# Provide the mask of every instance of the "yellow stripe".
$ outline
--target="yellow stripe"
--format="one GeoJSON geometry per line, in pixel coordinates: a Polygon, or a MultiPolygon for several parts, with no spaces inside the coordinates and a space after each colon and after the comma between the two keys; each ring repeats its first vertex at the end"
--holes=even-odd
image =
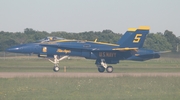
{"type": "Polygon", "coordinates": [[[78,41],[76,40],[58,40],[56,41],[54,42],[69,42],[78,41]]]}
{"type": "Polygon", "coordinates": [[[58,42],[73,42],[78,40],[57,40],[55,41],[46,42],[46,44],[54,44],[58,42]]]}
{"type": "Polygon", "coordinates": [[[128,28],[128,31],[130,31],[134,32],[138,29],[136,28],[128,28]]]}
{"type": "Polygon", "coordinates": [[[57,42],[71,42],[78,41],[76,42],[80,41],[89,42],[97,44],[101,44],[115,46],[120,46],[117,44],[113,44],[102,42],[93,41],[81,40],[58,40],[56,41],[46,43],[49,44],[53,44],[57,42]]]}
{"type": "Polygon", "coordinates": [[[148,26],[139,26],[138,30],[150,30],[150,27],[148,26]]]}
{"type": "Polygon", "coordinates": [[[87,41],[90,42],[95,43],[96,44],[100,44],[109,45],[116,46],[120,46],[117,44],[113,44],[101,42],[97,42],[87,41]]]}
{"type": "MultiPolygon", "coordinates": [[[[84,40],[85,42],[89,42],[97,44],[102,44],[106,45],[119,46],[118,44],[112,44],[103,42],[91,41],[84,40]]],[[[69,42],[78,41],[76,42],[80,41],[84,41],[82,40],[60,40],[55,42],[69,42]]]]}
{"type": "Polygon", "coordinates": [[[118,50],[122,51],[127,50],[137,50],[139,48],[115,48],[112,50],[118,50]]]}

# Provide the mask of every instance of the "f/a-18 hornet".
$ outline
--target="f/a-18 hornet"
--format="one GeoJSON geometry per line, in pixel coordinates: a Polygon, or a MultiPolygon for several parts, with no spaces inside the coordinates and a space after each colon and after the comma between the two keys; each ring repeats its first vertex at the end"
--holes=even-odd
{"type": "Polygon", "coordinates": [[[115,64],[119,63],[120,60],[126,60],[143,61],[155,58],[159,58],[160,57],[159,52],[156,52],[152,50],[144,49],[142,47],[145,40],[146,36],[149,32],[150,27],[148,26],[141,26],[138,28],[129,28],[122,37],[118,40],[117,44],[106,43],[102,42],[97,42],[97,40],[93,41],[79,40],[73,40],[61,38],[51,37],[45,38],[47,39],[41,40],[44,42],[34,43],[24,44],[11,47],[6,50],[9,52],[19,53],[36,54],[40,57],[54,57],[53,61],[49,59],[54,65],[53,70],[56,72],[58,72],[60,68],[59,67],[58,62],[70,56],[76,56],[83,57],[87,59],[96,59],[95,63],[97,67],[99,72],[104,72],[105,70],[109,73],[113,72],[113,67],[108,65],[109,64],[115,64]]]}

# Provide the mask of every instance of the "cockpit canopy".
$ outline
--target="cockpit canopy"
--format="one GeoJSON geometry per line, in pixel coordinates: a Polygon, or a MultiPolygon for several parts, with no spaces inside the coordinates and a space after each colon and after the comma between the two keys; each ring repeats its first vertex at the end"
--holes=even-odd
{"type": "Polygon", "coordinates": [[[52,37],[50,36],[48,37],[47,37],[37,41],[39,43],[47,42],[59,40],[64,40],[64,38],[57,37],[53,37],[52,35],[52,37]]]}

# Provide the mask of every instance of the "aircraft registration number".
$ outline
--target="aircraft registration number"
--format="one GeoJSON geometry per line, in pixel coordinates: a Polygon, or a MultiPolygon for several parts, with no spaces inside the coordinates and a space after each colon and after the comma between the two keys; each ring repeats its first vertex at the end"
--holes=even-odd
{"type": "Polygon", "coordinates": [[[99,52],[99,57],[116,57],[116,53],[114,52],[99,52]]]}

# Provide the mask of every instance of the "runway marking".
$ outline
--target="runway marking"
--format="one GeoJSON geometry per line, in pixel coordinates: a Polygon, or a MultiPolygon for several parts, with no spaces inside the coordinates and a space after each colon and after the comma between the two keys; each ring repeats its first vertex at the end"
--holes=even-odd
{"type": "Polygon", "coordinates": [[[35,77],[67,77],[72,78],[70,77],[74,78],[73,77],[77,78],[84,77],[113,77],[111,78],[116,77],[123,77],[127,76],[132,77],[180,77],[180,73],[177,72],[173,73],[174,72],[168,73],[161,72],[157,73],[97,73],[99,72],[95,73],[73,73],[67,72],[69,73],[57,72],[58,73],[54,72],[0,72],[0,78],[20,78],[35,77]]]}

